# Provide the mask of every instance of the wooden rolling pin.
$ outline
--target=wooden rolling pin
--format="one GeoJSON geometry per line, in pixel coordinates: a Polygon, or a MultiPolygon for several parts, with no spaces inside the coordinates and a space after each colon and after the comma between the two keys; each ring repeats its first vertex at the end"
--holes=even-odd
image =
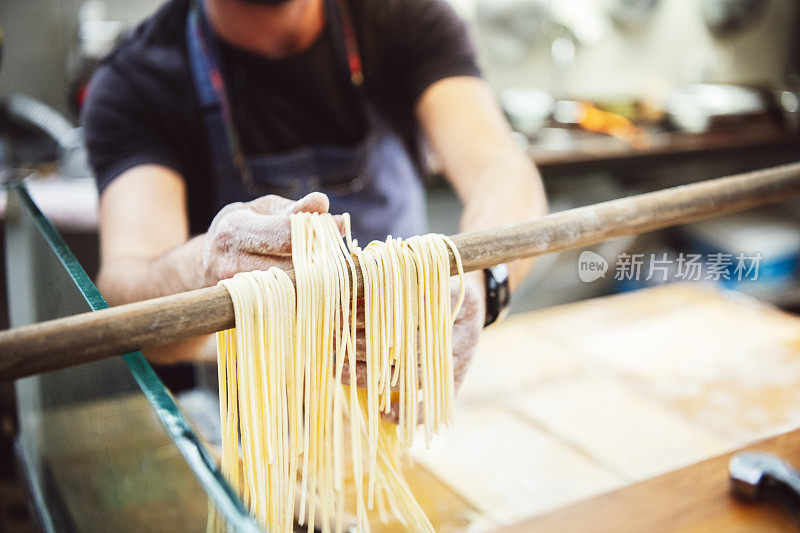
{"type": "MultiPolygon", "coordinates": [[[[631,235],[742,210],[787,199],[800,193],[800,162],[721,178],[559,212],[532,220],[453,236],[467,271],[482,269],[500,263],[585,246],[618,236],[631,235]]],[[[0,380],[12,379],[71,366],[204,334],[208,334],[234,326],[234,311],[230,297],[224,288],[216,286],[21,327],[0,332],[0,380]]]]}

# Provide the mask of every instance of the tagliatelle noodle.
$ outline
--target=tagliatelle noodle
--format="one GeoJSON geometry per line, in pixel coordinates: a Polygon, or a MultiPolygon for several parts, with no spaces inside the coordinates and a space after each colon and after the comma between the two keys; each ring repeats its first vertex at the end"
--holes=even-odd
{"type": "Polygon", "coordinates": [[[291,216],[292,256],[295,280],[279,269],[242,273],[219,283],[229,291],[234,307],[236,328],[217,333],[220,410],[222,426],[222,472],[258,522],[271,531],[291,531],[297,506],[299,524],[338,532],[344,528],[346,446],[349,442],[357,530],[369,530],[368,511],[375,509],[382,521],[393,515],[408,529],[431,532],[434,528],[415,499],[401,471],[416,432],[420,406],[426,441],[452,421],[454,397],[451,327],[463,299],[463,280],[457,305],[451,310],[450,283],[450,253],[454,257],[460,278],[464,273],[455,244],[442,234],[372,242],[362,249],[350,235],[349,217],[344,215],[344,240],[332,216],[303,213],[291,216]],[[366,388],[360,389],[342,382],[345,368],[350,380],[355,380],[359,363],[366,367],[366,388]],[[364,308],[364,354],[357,354],[359,304],[364,308]],[[399,424],[381,419],[396,403],[399,424]],[[357,270],[363,279],[363,300],[357,300],[357,270]],[[299,503],[295,494],[296,483],[300,486],[299,503]]]}

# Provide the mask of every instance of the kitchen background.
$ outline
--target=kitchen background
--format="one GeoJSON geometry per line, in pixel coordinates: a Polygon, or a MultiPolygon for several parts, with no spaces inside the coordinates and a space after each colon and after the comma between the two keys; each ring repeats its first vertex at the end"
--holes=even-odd
{"type": "MultiPolygon", "coordinates": [[[[790,0],[450,0],[468,22],[480,52],[482,65],[523,145],[540,168],[554,211],[642,192],[800,159],[800,4],[790,0]]],[[[63,235],[91,276],[98,265],[94,184],[85,166],[79,130],[74,128],[84,86],[94,65],[127,29],[158,7],[159,1],[89,0],[0,0],[2,55],[0,62],[0,171],[9,176],[12,168],[36,169],[37,178],[28,185],[35,200],[63,235]]],[[[800,203],[790,202],[764,210],[613,241],[591,247],[612,265],[606,276],[587,283],[578,278],[578,251],[544,256],[514,299],[513,310],[518,312],[642,287],[662,281],[614,279],[614,264],[621,254],[667,254],[672,261],[681,253],[760,253],[763,257],[760,278],[741,283],[719,280],[722,285],[759,297],[792,312],[800,311],[800,203]]],[[[432,231],[456,232],[459,206],[451,191],[437,175],[437,162],[430,159],[429,212],[432,231]]],[[[11,412],[11,391],[0,387],[0,457],[10,454],[11,412]]],[[[0,328],[7,328],[5,286],[0,287],[0,328]]],[[[3,478],[9,476],[0,460],[0,501],[4,500],[3,478]]],[[[0,245],[0,265],[5,264],[5,247],[0,245]]],[[[0,515],[14,508],[0,506],[0,515]]],[[[0,226],[4,202],[0,197],[0,226]]]]}
{"type": "MultiPolygon", "coordinates": [[[[666,186],[794,160],[800,112],[800,72],[797,37],[800,12],[796,1],[782,0],[451,0],[456,10],[470,23],[484,70],[519,135],[542,171],[553,207],[557,210],[666,186]]],[[[4,139],[0,151],[7,167],[36,166],[55,176],[33,188],[44,210],[70,239],[90,273],[96,267],[94,206],[96,201],[83,164],[80,136],[65,123],[51,120],[48,127],[59,142],[46,142],[27,114],[48,121],[29,99],[35,98],[75,122],[84,85],[95,63],[113,47],[118,37],[158,7],[159,1],[126,2],[117,0],[10,0],[0,3],[0,26],[3,32],[0,96],[4,103],[4,139]]],[[[514,301],[515,310],[535,308],[633,287],[616,282],[609,276],[587,285],[577,278],[577,252],[544,258],[514,301]]],[[[702,225],[616,241],[594,248],[611,263],[624,251],[666,249],[714,248],[739,247],[736,251],[754,251],[752,244],[724,231],[728,223],[708,229],[702,225]]],[[[772,280],[787,290],[774,291],[774,285],[752,284],[742,287],[791,307],[800,300],[794,284],[794,261],[785,261],[800,251],[800,239],[794,230],[794,207],[790,205],[762,222],[779,234],[771,259],[784,266],[772,280]]],[[[455,232],[459,205],[448,188],[435,177],[436,162],[431,160],[430,217],[432,230],[455,232]]]]}
{"type": "MultiPolygon", "coordinates": [[[[533,87],[570,97],[609,98],[655,96],[679,84],[699,82],[728,83],[775,87],[784,84],[797,71],[795,33],[799,5],[791,0],[558,0],[451,0],[452,5],[472,26],[488,77],[498,87],[533,87]],[[727,29],[717,31],[711,27],[726,18],[726,9],[734,19],[741,12],[741,22],[727,22],[727,29]]],[[[114,37],[155,10],[161,2],[154,0],[128,2],[121,0],[5,0],[0,6],[4,46],[0,94],[6,97],[14,93],[28,94],[60,110],[67,112],[70,83],[81,54],[103,55],[113,43],[114,37]]]]}

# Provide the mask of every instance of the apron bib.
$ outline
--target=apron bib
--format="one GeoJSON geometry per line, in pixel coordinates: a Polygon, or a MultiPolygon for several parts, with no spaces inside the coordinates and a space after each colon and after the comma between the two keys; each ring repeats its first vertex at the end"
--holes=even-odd
{"type": "Polygon", "coordinates": [[[231,108],[211,31],[198,0],[191,6],[187,19],[187,47],[195,89],[200,102],[213,166],[214,206],[217,211],[229,203],[249,201],[266,194],[275,194],[296,200],[313,191],[321,191],[329,196],[331,213],[350,212],[353,236],[363,245],[372,240],[385,240],[386,236],[403,237],[426,233],[425,198],[421,180],[401,138],[367,99],[363,89],[362,64],[349,11],[343,1],[328,0],[326,13],[339,35],[337,55],[349,71],[351,85],[358,93],[366,120],[366,133],[363,139],[354,145],[341,145],[329,143],[310,144],[293,150],[274,153],[244,155],[234,127],[231,108]]]}

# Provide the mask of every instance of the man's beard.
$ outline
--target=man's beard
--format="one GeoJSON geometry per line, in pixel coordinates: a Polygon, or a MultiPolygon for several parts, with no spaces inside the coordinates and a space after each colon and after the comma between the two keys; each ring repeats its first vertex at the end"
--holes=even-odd
{"type": "Polygon", "coordinates": [[[239,0],[242,2],[256,5],[269,6],[278,6],[289,2],[292,0],[239,0]]]}

